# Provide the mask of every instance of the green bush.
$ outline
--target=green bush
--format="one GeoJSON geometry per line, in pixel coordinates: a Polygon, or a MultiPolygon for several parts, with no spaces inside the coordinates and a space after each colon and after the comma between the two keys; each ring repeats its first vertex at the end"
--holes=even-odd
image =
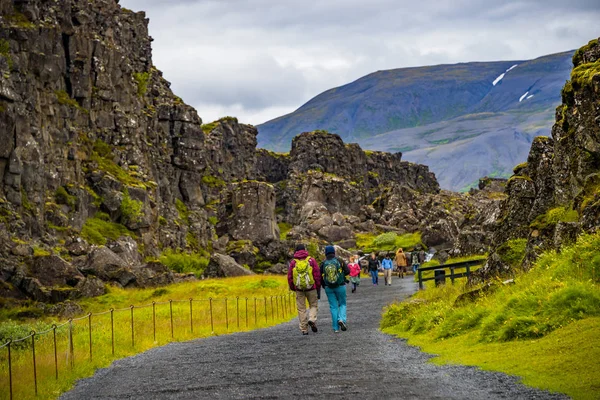
{"type": "Polygon", "coordinates": [[[135,72],[137,73],[133,73],[133,77],[137,85],[138,89],[137,93],[139,97],[143,97],[146,94],[150,77],[150,73],[148,72],[135,72]]]}
{"type": "Polygon", "coordinates": [[[169,249],[167,249],[159,258],[159,262],[176,272],[181,273],[194,273],[198,278],[202,275],[210,260],[208,254],[204,253],[187,253],[179,252],[169,249]]]}

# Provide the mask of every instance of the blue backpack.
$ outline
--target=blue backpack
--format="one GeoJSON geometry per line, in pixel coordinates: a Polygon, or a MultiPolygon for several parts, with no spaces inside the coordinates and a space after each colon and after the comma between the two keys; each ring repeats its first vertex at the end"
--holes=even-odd
{"type": "Polygon", "coordinates": [[[327,259],[323,262],[323,276],[326,286],[333,287],[337,287],[345,283],[345,277],[342,268],[341,264],[337,258],[333,258],[327,259]]]}

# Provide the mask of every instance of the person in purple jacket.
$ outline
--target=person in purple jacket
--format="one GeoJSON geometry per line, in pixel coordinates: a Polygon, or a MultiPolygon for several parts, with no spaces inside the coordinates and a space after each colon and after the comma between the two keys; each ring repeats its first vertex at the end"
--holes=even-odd
{"type": "Polygon", "coordinates": [[[295,252],[288,269],[288,283],[290,290],[295,291],[298,314],[299,324],[300,329],[303,335],[308,335],[308,326],[314,332],[318,331],[316,323],[318,311],[318,299],[320,298],[321,280],[320,268],[315,259],[310,256],[304,244],[298,244],[295,249],[295,252]],[[309,304],[308,316],[307,317],[306,300],[309,304]]]}

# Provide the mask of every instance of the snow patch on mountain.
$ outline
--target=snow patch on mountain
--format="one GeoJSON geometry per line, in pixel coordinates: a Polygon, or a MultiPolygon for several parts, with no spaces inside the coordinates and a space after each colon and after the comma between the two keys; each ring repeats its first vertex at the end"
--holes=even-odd
{"type": "Polygon", "coordinates": [[[527,91],[526,93],[522,95],[519,99],[519,102],[522,102],[527,96],[529,92],[527,91]]]}
{"type": "Polygon", "coordinates": [[[496,78],[493,82],[493,86],[494,86],[503,79],[506,74],[507,73],[517,66],[519,64],[516,64],[512,66],[503,73],[496,78]]]}

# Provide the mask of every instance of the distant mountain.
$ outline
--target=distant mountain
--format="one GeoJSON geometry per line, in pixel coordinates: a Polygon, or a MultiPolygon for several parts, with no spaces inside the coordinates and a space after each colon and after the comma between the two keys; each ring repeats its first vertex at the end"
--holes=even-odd
{"type": "Polygon", "coordinates": [[[554,118],[554,109],[560,102],[560,90],[571,72],[573,50],[526,61],[479,62],[398,69],[375,72],[346,85],[329,90],[315,97],[294,112],[259,125],[258,146],[278,151],[289,151],[291,139],[300,132],[322,129],[339,134],[345,142],[357,142],[366,149],[402,152],[405,160],[429,165],[444,189],[465,190],[483,176],[510,176],[513,167],[526,159],[533,136],[549,135],[554,118]]]}

